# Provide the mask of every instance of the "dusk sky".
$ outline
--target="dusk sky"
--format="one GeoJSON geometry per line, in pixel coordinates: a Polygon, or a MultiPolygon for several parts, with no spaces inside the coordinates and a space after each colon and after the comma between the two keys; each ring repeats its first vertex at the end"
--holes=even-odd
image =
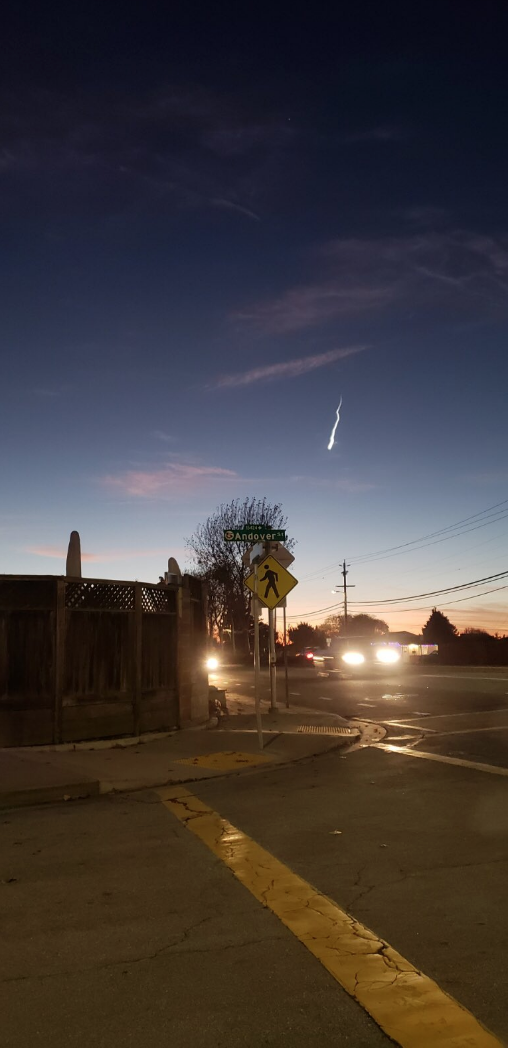
{"type": "Polygon", "coordinates": [[[2,320],[0,572],[63,574],[69,532],[80,530],[86,576],[157,581],[172,554],[186,567],[185,539],[220,503],[249,494],[281,502],[296,542],[294,572],[300,583],[288,601],[288,616],[301,617],[334,605],[341,559],[350,561],[352,611],[370,611],[386,618],[392,629],[420,629],[434,603],[456,623],[508,632],[508,579],[444,596],[389,605],[363,604],[450,588],[508,570],[507,358],[508,302],[508,5],[504,2],[358,3],[325,16],[313,5],[305,18],[242,5],[214,18],[204,5],[13,5],[3,24],[1,134],[2,320]],[[340,397],[342,405],[334,448],[326,450],[340,397]]]}

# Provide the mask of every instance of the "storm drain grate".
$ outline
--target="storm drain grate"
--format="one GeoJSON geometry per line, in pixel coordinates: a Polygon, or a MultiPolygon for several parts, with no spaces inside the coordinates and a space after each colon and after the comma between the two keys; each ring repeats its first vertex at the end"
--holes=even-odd
{"type": "Polygon", "coordinates": [[[356,728],[322,725],[301,725],[297,728],[298,733],[309,734],[323,734],[337,736],[356,736],[360,734],[360,729],[356,728]]]}

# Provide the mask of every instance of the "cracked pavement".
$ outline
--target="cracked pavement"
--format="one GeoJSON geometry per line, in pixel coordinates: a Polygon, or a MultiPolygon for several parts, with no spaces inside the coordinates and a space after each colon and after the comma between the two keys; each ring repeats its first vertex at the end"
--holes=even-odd
{"type": "MultiPolygon", "coordinates": [[[[463,768],[410,759],[375,749],[365,749],[343,756],[329,754],[297,771],[265,773],[254,795],[246,782],[239,783],[234,793],[217,782],[200,787],[200,799],[215,809],[379,937],[373,947],[390,963],[394,950],[466,1007],[503,1042],[508,1043],[506,952],[508,945],[508,911],[506,906],[508,781],[463,768]]],[[[341,942],[341,953],[348,951],[346,941],[341,942]]],[[[395,971],[396,978],[413,975],[395,971]]]]}
{"type": "Polygon", "coordinates": [[[174,1048],[226,1048],[272,1046],[348,1045],[352,1048],[383,1048],[391,1042],[279,921],[236,882],[230,871],[166,811],[153,792],[50,807],[3,812],[0,821],[0,898],[2,929],[0,952],[0,1006],[2,1017],[2,1048],[26,1048],[38,1044],[61,1048],[145,1048],[148,1043],[168,1043],[174,1048]]]}
{"type": "Polygon", "coordinates": [[[235,1048],[239,1046],[386,1046],[392,1043],[367,1014],[368,1001],[398,991],[410,996],[421,971],[466,1007],[504,1043],[508,1041],[505,962],[508,939],[506,902],[508,779],[370,748],[332,752],[302,764],[199,783],[193,796],[183,787],[171,788],[181,811],[177,820],[152,791],[50,807],[5,811],[0,814],[0,899],[2,930],[0,953],[0,1007],[2,1011],[2,1048],[51,1043],[52,1048],[140,1048],[163,1039],[175,1048],[235,1048]],[[239,830],[260,847],[249,893],[237,879],[239,830]],[[283,881],[286,866],[307,883],[299,897],[283,881]],[[330,975],[336,965],[363,1008],[330,975]],[[344,912],[339,924],[334,903],[344,912]],[[202,841],[213,841],[215,855],[202,841]]]}

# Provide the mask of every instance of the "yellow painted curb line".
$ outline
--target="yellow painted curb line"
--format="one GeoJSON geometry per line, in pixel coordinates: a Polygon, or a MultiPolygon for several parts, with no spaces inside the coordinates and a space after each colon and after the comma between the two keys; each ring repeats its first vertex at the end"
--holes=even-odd
{"type": "Polygon", "coordinates": [[[216,855],[263,905],[269,908],[324,966],[347,992],[356,999],[388,1036],[405,1048],[501,1048],[501,1043],[481,1025],[475,1017],[381,939],[213,810],[182,786],[157,790],[164,805],[216,855]]]}

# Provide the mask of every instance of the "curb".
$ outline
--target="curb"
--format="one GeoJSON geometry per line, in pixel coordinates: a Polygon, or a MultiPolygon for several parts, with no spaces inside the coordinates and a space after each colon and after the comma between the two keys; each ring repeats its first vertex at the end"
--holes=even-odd
{"type": "MultiPolygon", "coordinates": [[[[330,744],[325,750],[318,752],[267,764],[234,769],[217,774],[195,776],[190,774],[184,778],[173,779],[169,778],[156,783],[144,784],[139,783],[118,787],[104,780],[99,783],[101,795],[119,795],[140,792],[144,790],[155,790],[169,786],[175,786],[212,781],[223,781],[224,779],[241,776],[254,775],[276,770],[317,759],[328,754],[332,751],[343,748],[350,752],[360,744],[359,736],[353,737],[348,741],[344,736],[340,737],[329,736],[330,744]]],[[[277,735],[282,733],[273,733],[277,735]]]]}
{"type": "MultiPolygon", "coordinates": [[[[107,780],[92,780],[40,787],[29,787],[24,789],[0,792],[0,810],[60,803],[64,801],[89,799],[97,797],[114,796],[158,789],[168,786],[216,780],[220,781],[229,778],[272,771],[317,759],[339,749],[344,749],[347,753],[379,742],[386,732],[381,726],[372,722],[354,720],[351,725],[360,729],[360,734],[353,736],[319,735],[315,738],[328,738],[329,744],[326,748],[319,751],[258,766],[233,769],[217,774],[195,776],[190,771],[188,776],[178,778],[166,777],[157,782],[148,783],[138,782],[117,785],[107,780]]],[[[274,736],[296,734],[292,732],[284,732],[276,731],[263,733],[274,736]]]]}
{"type": "Polygon", "coordinates": [[[0,792],[0,810],[57,803],[64,801],[83,799],[101,795],[101,782],[91,780],[85,783],[76,783],[43,787],[31,787],[19,790],[0,792]]]}

